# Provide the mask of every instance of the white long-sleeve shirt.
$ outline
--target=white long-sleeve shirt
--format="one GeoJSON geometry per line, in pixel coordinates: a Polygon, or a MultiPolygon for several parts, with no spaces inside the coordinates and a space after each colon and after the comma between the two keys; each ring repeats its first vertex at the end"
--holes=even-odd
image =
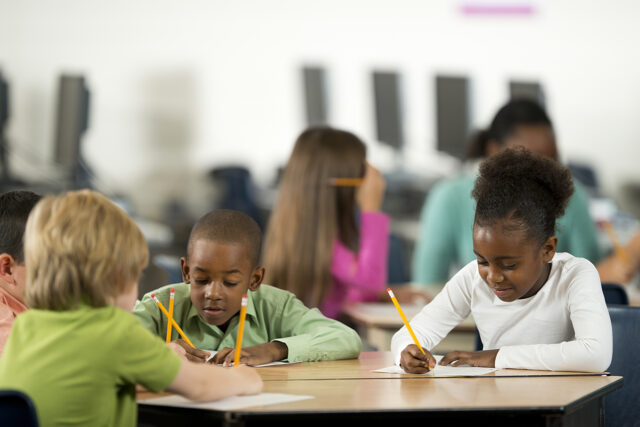
{"type": "MultiPolygon", "coordinates": [[[[410,323],[422,346],[431,350],[457,325],[468,316],[472,314],[486,350],[499,349],[495,363],[496,368],[602,372],[608,368],[612,357],[612,329],[597,270],[589,261],[564,253],[559,253],[554,256],[548,280],[534,296],[510,302],[502,302],[482,279],[478,272],[477,260],[470,262],[453,277],[439,294],[414,317],[410,323]]],[[[414,341],[404,326],[392,338],[391,349],[395,362],[399,363],[401,351],[414,341]]]]}

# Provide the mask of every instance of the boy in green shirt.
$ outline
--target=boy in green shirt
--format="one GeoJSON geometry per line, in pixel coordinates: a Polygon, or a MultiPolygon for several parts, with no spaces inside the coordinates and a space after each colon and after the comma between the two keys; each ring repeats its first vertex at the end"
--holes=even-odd
{"type": "MultiPolygon", "coordinates": [[[[247,292],[249,296],[240,362],[254,366],[280,360],[295,362],[357,358],[361,348],[361,340],[355,331],[341,323],[323,316],[317,308],[309,309],[291,293],[266,285],[261,285],[265,270],[259,264],[261,232],[254,220],[239,212],[217,209],[205,215],[194,225],[189,240],[186,258],[180,258],[184,283],[165,286],[153,292],[163,305],[168,306],[171,288],[175,289],[173,317],[197,348],[219,351],[210,361],[227,365],[232,361],[242,297],[247,292]]],[[[145,328],[162,337],[166,334],[167,320],[148,293],[135,307],[134,312],[145,328]]],[[[192,348],[181,339],[173,341],[182,346],[190,359],[204,362],[210,353],[192,348]]],[[[172,338],[180,338],[177,333],[172,330],[172,338]]]]}
{"type": "Polygon", "coordinates": [[[88,190],[83,190],[54,197],[50,195],[37,204],[27,221],[24,243],[27,282],[26,301],[30,309],[17,317],[0,361],[0,388],[17,389],[27,394],[35,404],[40,426],[135,426],[137,414],[135,387],[138,383],[153,391],[167,390],[194,400],[213,400],[233,395],[256,393],[261,390],[262,381],[254,369],[244,366],[229,368],[198,364],[182,360],[165,344],[142,327],[130,313],[136,300],[138,278],[148,259],[148,250],[143,236],[136,224],[119,208],[102,195],[88,190]]]}

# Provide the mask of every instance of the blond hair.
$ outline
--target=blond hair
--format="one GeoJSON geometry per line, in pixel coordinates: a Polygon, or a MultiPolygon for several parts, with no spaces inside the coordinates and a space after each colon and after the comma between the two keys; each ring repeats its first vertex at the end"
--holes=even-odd
{"type": "Polygon", "coordinates": [[[56,310],[74,309],[81,301],[97,308],[105,306],[114,298],[128,291],[137,280],[148,261],[148,249],[141,231],[127,214],[101,194],[87,189],[44,198],[37,204],[28,219],[25,232],[26,296],[27,305],[33,308],[56,310]]]}
{"type": "Polygon", "coordinates": [[[318,306],[323,302],[332,280],[330,269],[335,238],[353,251],[357,251],[359,235],[355,221],[355,190],[351,187],[337,187],[329,185],[332,178],[362,178],[365,168],[366,148],[360,139],[349,132],[325,127],[307,129],[298,138],[283,175],[279,191],[279,197],[270,219],[265,238],[264,252],[265,282],[292,292],[310,306],[318,306]]]}

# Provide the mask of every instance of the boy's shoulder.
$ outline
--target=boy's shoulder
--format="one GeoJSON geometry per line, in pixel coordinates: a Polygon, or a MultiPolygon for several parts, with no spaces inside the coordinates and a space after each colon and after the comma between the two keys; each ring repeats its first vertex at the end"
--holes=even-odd
{"type": "Polygon", "coordinates": [[[257,291],[252,293],[254,298],[272,300],[281,300],[293,298],[296,298],[294,294],[289,291],[281,289],[271,285],[265,284],[261,284],[257,291]]]}
{"type": "Polygon", "coordinates": [[[264,314],[274,314],[275,311],[281,312],[285,306],[296,302],[303,306],[305,305],[291,292],[269,285],[263,284],[255,291],[250,293],[250,299],[256,312],[264,312],[264,314]]]}

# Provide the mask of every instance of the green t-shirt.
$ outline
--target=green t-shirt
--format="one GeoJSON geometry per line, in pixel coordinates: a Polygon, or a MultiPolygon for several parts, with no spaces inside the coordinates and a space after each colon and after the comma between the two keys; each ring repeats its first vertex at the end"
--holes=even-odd
{"type": "MultiPolygon", "coordinates": [[[[470,196],[476,180],[476,175],[464,175],[459,177],[440,181],[430,191],[423,208],[420,220],[420,230],[414,251],[412,266],[412,282],[423,285],[442,284],[449,280],[455,272],[476,258],[473,249],[473,225],[475,213],[475,200],[470,196]]],[[[565,215],[557,220],[557,233],[558,239],[557,252],[567,252],[577,257],[583,257],[594,263],[598,262],[602,255],[598,242],[596,226],[590,216],[588,204],[588,197],[580,184],[574,181],[575,190],[565,211],[565,215]]]]}
{"type": "MultiPolygon", "coordinates": [[[[256,292],[247,292],[249,296],[243,340],[243,347],[258,345],[276,340],[288,345],[288,360],[292,362],[330,360],[358,358],[361,347],[361,340],[356,332],[338,321],[327,318],[317,309],[309,309],[292,293],[267,285],[261,285],[256,292]]],[[[208,350],[219,350],[225,347],[234,348],[238,329],[239,315],[232,317],[227,328],[224,332],[217,326],[208,324],[202,319],[190,300],[190,284],[181,283],[165,286],[146,295],[136,305],[133,312],[140,320],[143,326],[160,337],[166,338],[167,319],[150,296],[154,292],[160,301],[168,310],[170,289],[175,288],[174,310],[173,317],[184,332],[197,348],[208,350]]],[[[176,330],[172,327],[172,339],[180,338],[176,330]]]]}
{"type": "Polygon", "coordinates": [[[112,306],[97,308],[82,305],[73,311],[55,311],[32,309],[18,316],[14,324],[10,337],[0,360],[0,388],[18,389],[29,395],[34,402],[41,426],[65,425],[72,426],[135,426],[137,418],[135,385],[140,384],[153,391],[163,390],[172,383],[179,371],[181,359],[159,339],[140,326],[136,318],[129,313],[112,306]]]}

